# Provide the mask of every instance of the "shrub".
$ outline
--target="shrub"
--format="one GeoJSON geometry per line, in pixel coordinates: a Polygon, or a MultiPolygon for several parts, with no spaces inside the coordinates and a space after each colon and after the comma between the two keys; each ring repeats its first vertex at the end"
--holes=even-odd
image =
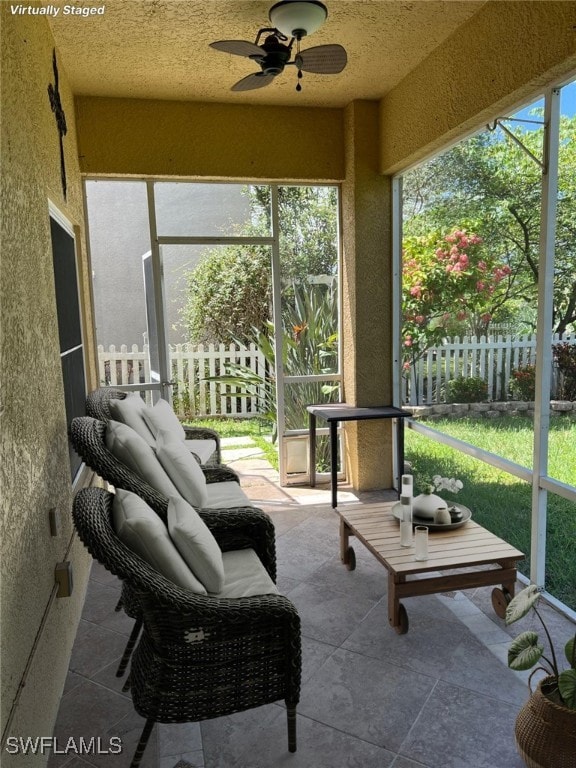
{"type": "Polygon", "coordinates": [[[535,397],[536,367],[529,364],[512,370],[509,388],[511,399],[527,401],[533,401],[535,397]]]}
{"type": "Polygon", "coordinates": [[[487,398],[487,384],[482,378],[476,377],[467,377],[461,376],[448,382],[446,389],[446,398],[447,402],[470,403],[485,401],[487,398]]]}
{"type": "Polygon", "coordinates": [[[576,400],[576,346],[565,342],[553,345],[553,351],[554,359],[562,375],[559,396],[560,398],[573,401],[576,400]]]}

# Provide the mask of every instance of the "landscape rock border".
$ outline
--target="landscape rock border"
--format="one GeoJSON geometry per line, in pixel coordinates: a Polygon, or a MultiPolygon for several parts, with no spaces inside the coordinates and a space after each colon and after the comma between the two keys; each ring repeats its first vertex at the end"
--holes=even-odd
{"type": "MultiPolygon", "coordinates": [[[[534,402],[526,401],[495,401],[493,402],[465,403],[449,403],[420,405],[416,406],[408,405],[402,406],[404,410],[411,412],[413,417],[424,421],[435,421],[447,418],[451,419],[472,418],[496,419],[502,416],[521,416],[532,419],[534,415],[534,402]]],[[[576,401],[551,401],[551,416],[561,416],[576,422],[576,401]]]]}

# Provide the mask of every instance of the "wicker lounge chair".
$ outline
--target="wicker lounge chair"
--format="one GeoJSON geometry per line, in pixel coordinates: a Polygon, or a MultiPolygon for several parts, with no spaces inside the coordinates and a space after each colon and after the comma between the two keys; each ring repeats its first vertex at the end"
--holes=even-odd
{"type": "MultiPolygon", "coordinates": [[[[162,576],[123,544],[114,532],[111,520],[113,495],[104,490],[91,488],[79,491],[74,501],[73,518],[80,538],[94,558],[129,585],[142,609],[143,631],[133,656],[130,674],[130,687],[135,711],[147,719],[130,768],[137,768],[155,722],[168,723],[193,722],[226,715],[281,700],[286,701],[289,751],[296,751],[296,706],[299,700],[301,661],[300,618],[289,599],[276,594],[230,599],[199,595],[179,587],[162,576]]],[[[262,544],[269,536],[262,512],[250,510],[227,510],[224,515],[203,516],[223,551],[252,546],[270,575],[275,580],[275,560],[262,544]],[[227,517],[227,526],[222,525],[222,517],[227,517]]]]}
{"type": "MultiPolygon", "coordinates": [[[[103,421],[107,421],[113,418],[111,411],[110,404],[111,400],[122,400],[127,397],[127,392],[113,388],[106,387],[97,389],[87,395],[86,400],[86,411],[87,415],[103,421]]],[[[216,447],[215,452],[208,463],[211,464],[221,464],[221,446],[219,434],[214,430],[207,428],[201,428],[182,425],[186,434],[186,438],[192,440],[214,440],[216,447]]]]}
{"type": "MultiPolygon", "coordinates": [[[[90,417],[77,417],[71,422],[70,435],[74,448],[90,468],[94,470],[100,477],[115,487],[130,491],[138,495],[166,522],[168,498],[154,488],[128,467],[117,459],[108,449],[105,442],[107,423],[90,417]]],[[[248,506],[229,509],[198,509],[199,514],[212,529],[218,529],[222,536],[227,536],[228,521],[231,515],[249,510],[259,517],[261,530],[265,533],[254,548],[261,559],[275,564],[275,549],[274,526],[268,517],[260,510],[248,506]]],[[[130,617],[135,619],[135,624],[116,673],[119,678],[123,675],[141,628],[141,613],[137,600],[126,585],[124,585],[121,600],[116,609],[123,609],[130,617]]],[[[237,473],[224,466],[202,467],[208,482],[238,481],[237,473]]],[[[231,548],[242,548],[242,541],[232,540],[230,544],[231,548]]]]}
{"type": "MultiPolygon", "coordinates": [[[[166,497],[160,493],[128,467],[117,459],[108,449],[105,442],[105,437],[107,426],[106,422],[88,416],[73,418],[70,429],[70,435],[73,446],[88,466],[98,473],[102,478],[114,486],[134,492],[142,498],[157,511],[166,503],[166,497]]],[[[238,476],[234,470],[222,465],[209,465],[202,467],[208,483],[231,481],[238,482],[238,476]]]]}

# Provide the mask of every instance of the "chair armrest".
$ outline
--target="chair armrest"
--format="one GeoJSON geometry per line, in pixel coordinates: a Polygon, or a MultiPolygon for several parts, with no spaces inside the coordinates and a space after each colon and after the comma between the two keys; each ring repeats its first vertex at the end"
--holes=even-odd
{"type": "Polygon", "coordinates": [[[191,629],[201,626],[205,628],[211,625],[218,632],[218,625],[229,625],[237,637],[242,632],[239,628],[242,624],[255,624],[253,632],[258,633],[264,625],[283,623],[292,628],[295,636],[300,634],[300,620],[297,610],[290,600],[283,595],[269,594],[234,599],[195,594],[159,577],[158,585],[162,580],[161,596],[150,592],[138,592],[138,600],[148,616],[158,613],[158,624],[171,633],[168,639],[169,643],[194,644],[184,635],[191,629]],[[173,631],[178,628],[182,630],[180,637],[173,631]]]}
{"type": "Polygon", "coordinates": [[[183,427],[186,434],[186,438],[191,439],[214,439],[218,444],[220,441],[220,436],[218,432],[212,429],[203,427],[196,427],[184,424],[183,427]]]}
{"type": "Polygon", "coordinates": [[[221,465],[217,466],[213,465],[201,465],[202,470],[206,478],[207,484],[230,481],[240,482],[238,475],[233,469],[225,465],[221,465]]]}
{"type": "Polygon", "coordinates": [[[216,454],[214,458],[215,463],[220,464],[221,460],[221,441],[219,433],[209,428],[189,426],[190,425],[183,425],[186,439],[213,439],[216,443],[216,454]]]}
{"type": "Polygon", "coordinates": [[[198,509],[199,514],[210,530],[223,551],[253,548],[273,581],[276,582],[276,564],[275,531],[272,521],[266,513],[259,509],[252,507],[244,507],[228,509],[198,509]]]}

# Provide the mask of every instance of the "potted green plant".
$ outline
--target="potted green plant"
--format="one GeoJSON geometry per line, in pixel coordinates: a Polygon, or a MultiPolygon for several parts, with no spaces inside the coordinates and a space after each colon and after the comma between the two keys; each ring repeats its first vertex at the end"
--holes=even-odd
{"type": "Polygon", "coordinates": [[[530,677],[529,682],[531,695],[518,714],[515,726],[515,733],[518,750],[528,768],[574,768],[576,764],[576,630],[563,649],[569,666],[565,669],[560,668],[550,633],[537,606],[541,594],[535,585],[530,585],[518,593],[510,602],[506,610],[506,624],[512,624],[533,611],[542,625],[546,638],[548,649],[540,640],[538,633],[533,630],[526,630],[512,641],[508,654],[508,667],[518,671],[535,668],[530,677]],[[531,684],[532,676],[539,670],[546,674],[533,692],[531,684]]]}

